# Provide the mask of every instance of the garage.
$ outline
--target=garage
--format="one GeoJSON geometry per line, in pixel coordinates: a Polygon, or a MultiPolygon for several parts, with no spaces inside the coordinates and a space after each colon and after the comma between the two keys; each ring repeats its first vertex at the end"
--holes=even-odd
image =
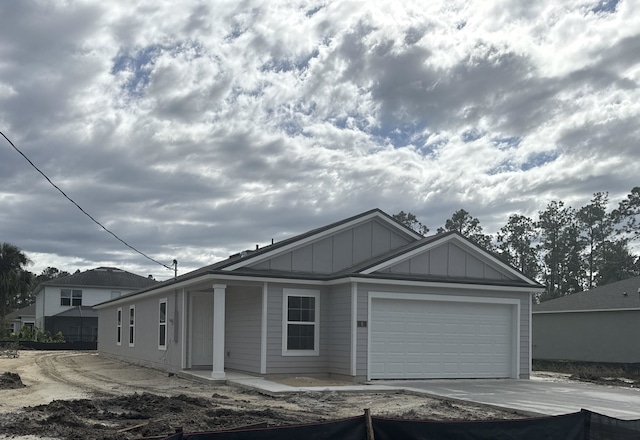
{"type": "Polygon", "coordinates": [[[517,306],[507,300],[481,298],[448,298],[442,295],[412,295],[416,299],[374,297],[370,298],[370,317],[369,336],[370,340],[369,367],[370,379],[501,378],[515,377],[517,347],[517,306]]]}

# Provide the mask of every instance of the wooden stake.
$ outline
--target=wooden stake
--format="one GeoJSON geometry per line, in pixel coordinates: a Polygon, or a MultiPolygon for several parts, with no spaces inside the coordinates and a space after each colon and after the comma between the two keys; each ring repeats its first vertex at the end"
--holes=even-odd
{"type": "Polygon", "coordinates": [[[370,410],[371,409],[368,408],[364,409],[364,410],[367,429],[367,439],[370,440],[375,440],[374,435],[373,427],[372,424],[372,420],[370,410]]]}

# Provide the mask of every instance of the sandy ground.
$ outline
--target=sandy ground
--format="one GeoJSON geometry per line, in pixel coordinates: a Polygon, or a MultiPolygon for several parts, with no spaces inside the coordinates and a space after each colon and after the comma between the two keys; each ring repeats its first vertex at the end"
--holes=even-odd
{"type": "MultiPolygon", "coordinates": [[[[449,420],[506,419],[523,417],[513,412],[483,406],[403,393],[350,393],[337,391],[323,392],[299,392],[276,397],[227,385],[207,384],[178,377],[156,370],[137,366],[103,357],[94,352],[50,351],[19,351],[19,358],[0,358],[0,371],[18,374],[25,387],[0,390],[0,435],[21,436],[8,438],[78,438],[131,439],[168,434],[179,425],[187,432],[208,431],[252,425],[272,426],[330,420],[360,415],[369,407],[373,415],[414,419],[449,420]]],[[[338,382],[301,377],[282,380],[289,385],[309,387],[342,384],[338,382]]]]}

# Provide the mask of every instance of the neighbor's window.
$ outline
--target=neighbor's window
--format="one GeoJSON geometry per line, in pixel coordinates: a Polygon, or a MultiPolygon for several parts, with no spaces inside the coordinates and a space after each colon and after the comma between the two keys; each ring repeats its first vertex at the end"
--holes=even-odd
{"type": "Polygon", "coordinates": [[[60,306],[82,306],[82,290],[70,289],[61,289],[61,297],[60,306]]]}
{"type": "Polygon", "coordinates": [[[129,311],[129,346],[133,347],[134,346],[135,336],[135,306],[130,306],[129,311]]]}
{"type": "Polygon", "coordinates": [[[159,305],[159,331],[158,348],[162,350],[166,350],[167,340],[167,299],[161,299],[159,305]]]}
{"type": "Polygon", "coordinates": [[[122,308],[118,308],[117,311],[117,345],[121,345],[122,341],[122,308]]]}
{"type": "Polygon", "coordinates": [[[318,355],[319,323],[319,291],[312,290],[290,289],[284,289],[283,326],[283,355],[318,355]]]}

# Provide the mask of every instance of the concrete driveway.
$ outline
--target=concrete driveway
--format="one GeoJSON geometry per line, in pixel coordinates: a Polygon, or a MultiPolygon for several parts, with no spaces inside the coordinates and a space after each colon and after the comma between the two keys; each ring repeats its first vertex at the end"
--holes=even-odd
{"type": "Polygon", "coordinates": [[[535,377],[529,380],[500,379],[486,380],[433,380],[411,381],[375,381],[376,384],[402,388],[412,391],[450,398],[487,404],[546,415],[560,415],[587,409],[595,412],[625,420],[640,419],[640,389],[613,387],[570,381],[557,382],[542,380],[535,377]]]}

